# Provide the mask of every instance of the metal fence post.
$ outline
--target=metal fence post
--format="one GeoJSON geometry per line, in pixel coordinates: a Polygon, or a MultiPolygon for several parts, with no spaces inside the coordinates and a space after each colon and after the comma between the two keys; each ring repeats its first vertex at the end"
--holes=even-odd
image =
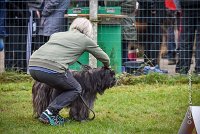
{"type": "MultiPolygon", "coordinates": [[[[98,0],[90,0],[89,6],[90,8],[90,15],[89,17],[93,25],[93,29],[94,33],[93,32],[94,36],[94,40],[97,44],[97,29],[98,21],[97,23],[98,16],[97,18],[98,10],[98,0]]],[[[98,67],[97,66],[97,61],[95,57],[93,55],[89,54],[89,65],[94,68],[98,67]]]]}
{"type": "Polygon", "coordinates": [[[0,52],[0,73],[4,72],[5,71],[4,58],[4,50],[0,52]]]}

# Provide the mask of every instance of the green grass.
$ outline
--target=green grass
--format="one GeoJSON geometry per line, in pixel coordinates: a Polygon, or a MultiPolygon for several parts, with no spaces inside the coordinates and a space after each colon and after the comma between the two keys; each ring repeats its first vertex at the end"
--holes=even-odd
{"type": "MultiPolygon", "coordinates": [[[[66,133],[73,134],[137,134],[176,134],[180,126],[188,106],[188,89],[187,78],[178,78],[156,75],[151,76],[133,77],[123,77],[129,80],[129,86],[127,80],[121,80],[121,85],[113,88],[106,91],[104,95],[99,96],[95,104],[94,110],[96,114],[96,118],[92,121],[84,122],[80,123],[76,122],[67,123],[63,126],[54,127],[52,126],[42,124],[32,116],[31,92],[32,80],[28,75],[11,73],[5,73],[0,76],[0,133],[3,134],[58,134],[66,133]]],[[[200,105],[200,85],[196,81],[192,88],[193,90],[193,105],[200,105]]],[[[62,115],[67,116],[66,110],[62,110],[62,115]]]]}

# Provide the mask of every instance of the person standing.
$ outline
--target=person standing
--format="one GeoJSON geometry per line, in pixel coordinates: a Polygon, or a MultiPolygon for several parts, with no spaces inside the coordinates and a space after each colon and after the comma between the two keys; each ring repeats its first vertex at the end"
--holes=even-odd
{"type": "Polygon", "coordinates": [[[121,2],[121,5],[122,15],[127,15],[127,17],[122,19],[121,23],[122,27],[122,39],[123,37],[122,46],[122,66],[124,63],[125,62],[129,60],[128,57],[128,51],[131,50],[131,46],[132,48],[134,44],[137,39],[137,35],[135,23],[135,16],[136,4],[136,0],[129,0],[121,2]]]}
{"type": "Polygon", "coordinates": [[[197,0],[191,0],[193,1],[185,0],[174,0],[176,4],[177,7],[180,7],[181,16],[180,23],[180,27],[179,31],[180,33],[179,52],[179,56],[178,61],[176,65],[176,70],[175,68],[176,73],[185,74],[187,74],[190,69],[190,67],[192,59],[193,51],[193,47],[195,40],[195,34],[196,36],[195,58],[195,72],[196,74],[200,74],[200,25],[199,27],[200,23],[200,2],[197,0]]]}
{"type": "Polygon", "coordinates": [[[39,26],[38,35],[36,38],[36,44],[34,44],[34,50],[36,50],[42,45],[46,42],[47,42],[49,38],[53,33],[65,31],[66,20],[64,17],[65,12],[69,6],[71,0],[43,0],[43,2],[40,9],[39,8],[39,13],[38,17],[40,18],[39,26]]]}
{"type": "Polygon", "coordinates": [[[174,0],[165,0],[165,5],[167,12],[167,19],[169,23],[168,24],[170,25],[167,25],[167,45],[168,51],[167,55],[168,61],[168,65],[175,65],[176,63],[176,49],[175,36],[174,32],[175,28],[175,20],[176,6],[174,2],[174,0]]]}
{"type": "Polygon", "coordinates": [[[140,22],[141,23],[146,24],[146,27],[141,34],[142,34],[142,39],[138,39],[141,40],[143,42],[144,48],[144,62],[149,65],[151,66],[155,66],[158,65],[159,67],[159,58],[160,50],[162,39],[162,33],[161,26],[163,23],[165,15],[166,17],[165,5],[164,0],[138,0],[139,4],[139,8],[137,18],[136,16],[136,21],[140,22]]]}
{"type": "Polygon", "coordinates": [[[109,6],[107,7],[120,6],[121,8],[121,14],[126,16],[126,17],[121,19],[121,23],[122,31],[121,29],[122,35],[122,46],[121,50],[122,56],[122,64],[123,66],[125,62],[129,61],[128,55],[128,51],[133,47],[135,42],[137,39],[137,33],[135,24],[135,20],[136,4],[137,1],[135,0],[129,0],[110,2],[106,0],[102,1],[99,1],[99,5],[102,6],[109,6]]]}
{"type": "Polygon", "coordinates": [[[6,35],[5,23],[6,13],[6,4],[5,0],[0,0],[0,51],[3,51],[4,47],[4,39],[6,35]]]}
{"type": "Polygon", "coordinates": [[[6,5],[5,0],[0,0],[0,73],[4,72],[5,70],[4,59],[5,61],[4,56],[4,50],[3,52],[4,48],[4,39],[6,35],[5,23],[6,13],[6,5]]]}

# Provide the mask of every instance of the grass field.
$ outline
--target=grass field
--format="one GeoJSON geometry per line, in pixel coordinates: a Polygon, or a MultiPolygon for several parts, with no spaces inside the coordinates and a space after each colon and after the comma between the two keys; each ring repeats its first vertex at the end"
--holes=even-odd
{"type": "MultiPolygon", "coordinates": [[[[31,93],[32,79],[27,75],[11,73],[4,74],[0,74],[0,134],[61,134],[65,133],[70,134],[142,134],[176,134],[180,126],[188,106],[188,87],[187,78],[169,78],[166,76],[158,76],[158,75],[133,78],[124,79],[122,84],[106,91],[104,95],[99,96],[95,104],[94,110],[96,114],[96,118],[92,121],[84,122],[71,122],[64,125],[55,127],[43,124],[33,117],[32,114],[31,93]],[[126,81],[130,81],[128,83],[123,82],[126,81]]],[[[192,87],[192,95],[193,105],[200,105],[200,83],[194,79],[192,87]]],[[[67,110],[62,110],[62,115],[67,117],[67,110]]]]}

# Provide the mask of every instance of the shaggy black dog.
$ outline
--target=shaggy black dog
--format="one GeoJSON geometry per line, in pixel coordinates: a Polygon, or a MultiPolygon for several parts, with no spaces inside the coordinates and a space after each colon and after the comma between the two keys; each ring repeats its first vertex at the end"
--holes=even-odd
{"type": "MultiPolygon", "coordinates": [[[[80,71],[72,71],[73,75],[78,82],[79,82],[82,87],[82,92],[81,94],[86,103],[89,107],[91,109],[93,108],[94,102],[97,97],[97,92],[101,95],[103,94],[105,90],[112,87],[116,84],[115,73],[113,70],[101,68],[95,68],[97,69],[92,69],[80,71]]],[[[45,110],[52,100],[51,101],[54,89],[47,85],[46,84],[35,81],[35,82],[32,88],[33,109],[36,116],[39,117],[41,113],[45,110]]],[[[79,121],[88,120],[90,111],[84,103],[80,96],[68,107],[70,108],[69,113],[69,117],[74,120],[79,121]]]]}

